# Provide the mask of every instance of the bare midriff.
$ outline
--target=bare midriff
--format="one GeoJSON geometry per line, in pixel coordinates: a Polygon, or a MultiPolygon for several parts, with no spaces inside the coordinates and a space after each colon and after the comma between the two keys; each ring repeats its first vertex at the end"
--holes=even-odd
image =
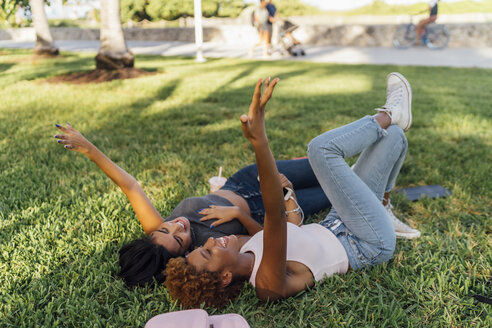
{"type": "Polygon", "coordinates": [[[234,192],[230,190],[219,190],[212,193],[213,194],[217,195],[226,199],[231,202],[234,206],[238,206],[241,210],[249,215],[250,215],[250,208],[245,199],[234,192]]]}

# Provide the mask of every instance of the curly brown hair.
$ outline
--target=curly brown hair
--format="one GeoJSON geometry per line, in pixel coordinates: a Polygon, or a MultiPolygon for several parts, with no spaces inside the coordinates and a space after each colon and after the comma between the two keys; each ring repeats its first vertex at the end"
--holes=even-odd
{"type": "Polygon", "coordinates": [[[166,279],[164,283],[173,299],[177,300],[184,308],[198,308],[203,303],[207,306],[212,306],[217,308],[221,308],[227,304],[229,300],[237,298],[242,287],[243,283],[239,281],[233,282],[226,287],[222,287],[222,283],[220,277],[220,273],[216,272],[210,272],[206,271],[198,272],[194,267],[187,263],[184,257],[170,259],[165,270],[166,279]]]}

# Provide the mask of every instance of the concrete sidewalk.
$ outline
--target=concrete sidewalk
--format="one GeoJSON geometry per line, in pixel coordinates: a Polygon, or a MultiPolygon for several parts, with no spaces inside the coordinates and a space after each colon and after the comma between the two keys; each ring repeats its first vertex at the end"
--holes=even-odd
{"type": "MultiPolygon", "coordinates": [[[[431,50],[424,47],[416,47],[405,50],[389,48],[375,48],[324,46],[305,46],[306,56],[300,57],[285,57],[276,52],[269,60],[283,60],[306,61],[325,63],[356,64],[369,64],[382,65],[387,64],[421,66],[477,67],[484,68],[492,68],[492,48],[450,48],[442,50],[431,50]]],[[[128,45],[135,54],[151,54],[167,56],[195,56],[195,50],[194,43],[176,42],[128,41],[128,45]]],[[[236,45],[212,43],[204,43],[204,56],[214,58],[228,57],[233,58],[248,58],[249,45],[236,45]]],[[[57,46],[63,51],[88,52],[97,52],[99,45],[99,41],[56,41],[57,46]]],[[[0,48],[34,48],[34,42],[0,41],[0,48]]],[[[261,49],[258,49],[253,59],[261,59],[261,49]]]]}

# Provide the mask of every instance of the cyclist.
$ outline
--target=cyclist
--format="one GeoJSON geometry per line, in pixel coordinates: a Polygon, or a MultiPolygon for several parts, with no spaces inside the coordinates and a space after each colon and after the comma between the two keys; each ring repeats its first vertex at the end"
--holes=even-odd
{"type": "Polygon", "coordinates": [[[424,19],[420,21],[416,27],[417,40],[419,40],[419,38],[424,46],[427,42],[425,35],[423,35],[424,33],[425,28],[427,25],[436,21],[438,12],[438,4],[439,0],[431,0],[428,2],[429,6],[429,17],[424,19]]]}

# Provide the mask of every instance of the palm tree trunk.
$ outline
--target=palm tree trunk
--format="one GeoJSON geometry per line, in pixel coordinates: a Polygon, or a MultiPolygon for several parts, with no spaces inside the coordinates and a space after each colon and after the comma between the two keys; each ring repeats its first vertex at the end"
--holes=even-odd
{"type": "Polygon", "coordinates": [[[127,67],[134,67],[134,56],[127,47],[123,32],[121,25],[120,12],[120,0],[101,0],[101,20],[100,37],[101,45],[98,53],[95,59],[96,61],[96,68],[101,69],[108,69],[112,70],[127,67]]]}
{"type": "Polygon", "coordinates": [[[36,43],[34,49],[35,54],[50,55],[58,55],[59,49],[55,45],[52,38],[49,27],[44,8],[44,0],[30,0],[30,5],[33,17],[34,27],[36,34],[36,43]]]}

